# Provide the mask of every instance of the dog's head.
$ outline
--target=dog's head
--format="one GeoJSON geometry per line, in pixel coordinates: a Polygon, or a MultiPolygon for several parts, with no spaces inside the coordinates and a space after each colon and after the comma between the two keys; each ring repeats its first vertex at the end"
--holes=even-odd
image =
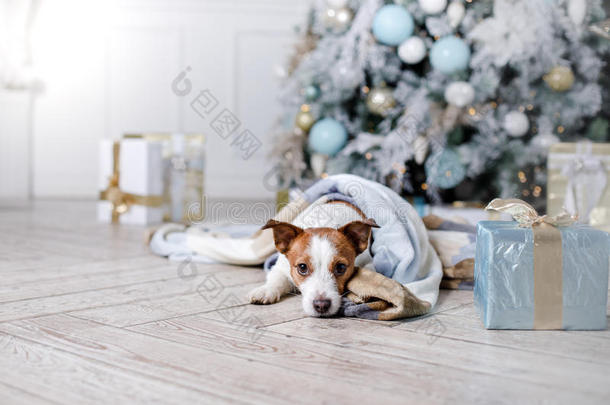
{"type": "Polygon", "coordinates": [[[262,229],[272,229],[277,250],[286,256],[290,264],[290,274],[294,284],[301,290],[304,312],[311,316],[331,316],[337,313],[341,304],[341,296],[345,291],[346,284],[355,271],[355,260],[358,255],[367,249],[372,227],[379,227],[372,219],[360,221],[353,221],[338,229],[328,228],[314,228],[302,229],[289,223],[270,220],[262,229]]]}

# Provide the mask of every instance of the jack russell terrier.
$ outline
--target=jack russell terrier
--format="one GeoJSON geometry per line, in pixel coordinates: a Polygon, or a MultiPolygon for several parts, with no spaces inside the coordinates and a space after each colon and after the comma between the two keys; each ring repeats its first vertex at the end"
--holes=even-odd
{"type": "Polygon", "coordinates": [[[338,312],[347,281],[351,278],[358,266],[362,267],[372,259],[367,249],[371,235],[371,228],[379,228],[375,221],[367,218],[356,206],[344,201],[334,201],[311,207],[291,223],[269,220],[262,229],[272,229],[276,249],[280,252],[277,261],[267,274],[266,283],[250,292],[249,299],[252,304],[272,304],[277,302],[285,295],[297,289],[301,292],[303,309],[306,314],[316,317],[332,316],[338,312]]]}

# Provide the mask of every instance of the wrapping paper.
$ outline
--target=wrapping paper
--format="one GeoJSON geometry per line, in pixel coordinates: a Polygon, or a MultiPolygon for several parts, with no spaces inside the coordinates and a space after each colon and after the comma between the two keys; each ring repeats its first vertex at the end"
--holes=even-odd
{"type": "MultiPolygon", "coordinates": [[[[120,173],[118,187],[122,192],[144,197],[149,196],[161,196],[163,192],[162,159],[162,145],[157,142],[149,142],[139,139],[125,139],[120,142],[119,163],[118,169],[120,173]]],[[[163,207],[159,205],[150,206],[139,204],[129,205],[129,209],[118,217],[118,222],[122,224],[145,225],[160,223],[163,217],[163,207]]],[[[100,191],[106,190],[113,175],[113,168],[114,158],[113,147],[114,141],[106,139],[100,141],[99,156],[99,170],[98,187],[100,191]]],[[[112,219],[113,205],[110,201],[100,200],[97,206],[97,216],[99,221],[110,223],[112,219]]]]}
{"type": "Polygon", "coordinates": [[[142,134],[125,134],[123,139],[137,139],[160,143],[162,147],[162,160],[164,209],[163,216],[163,221],[189,224],[202,222],[204,218],[204,190],[205,136],[201,134],[187,134],[175,133],[171,134],[157,133],[146,133],[142,134]]]}
{"type": "MultiPolygon", "coordinates": [[[[475,281],[474,298],[485,327],[491,329],[534,329],[534,234],[532,228],[522,227],[515,221],[481,221],[477,227],[477,241],[475,263],[475,281]]],[[[590,330],[606,328],[606,322],[610,244],[610,234],[579,224],[566,227],[560,227],[563,269],[562,280],[563,307],[562,316],[562,329],[581,329],[590,330]]]]}
{"type": "Polygon", "coordinates": [[[577,214],[580,222],[587,223],[596,228],[610,232],[610,144],[585,142],[579,143],[559,143],[552,146],[549,153],[548,161],[547,210],[550,215],[554,215],[560,212],[564,207],[572,214],[577,214]]]}

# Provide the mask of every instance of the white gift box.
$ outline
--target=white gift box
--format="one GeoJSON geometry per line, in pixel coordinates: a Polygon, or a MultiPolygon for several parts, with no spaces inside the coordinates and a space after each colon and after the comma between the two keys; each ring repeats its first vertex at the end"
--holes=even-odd
{"type": "Polygon", "coordinates": [[[558,215],[564,207],[570,214],[578,215],[579,222],[585,223],[610,233],[610,143],[601,143],[581,142],[579,143],[557,143],[551,147],[548,158],[547,199],[547,214],[552,215],[558,215]]]}
{"type": "Polygon", "coordinates": [[[201,134],[163,133],[144,133],[140,134],[125,134],[123,139],[141,139],[151,142],[161,143],[162,147],[163,169],[163,191],[164,211],[163,220],[172,222],[189,224],[203,220],[204,207],[203,184],[204,152],[205,137],[201,134]]]}
{"type": "MultiPolygon", "coordinates": [[[[122,193],[144,197],[161,197],[163,193],[163,167],[162,144],[142,139],[122,139],[119,144],[119,178],[118,187],[122,193]]],[[[118,220],[120,224],[147,225],[159,223],[163,220],[164,209],[163,205],[148,206],[135,203],[129,206],[126,212],[119,215],[118,220]]],[[[114,162],[114,140],[101,140],[99,151],[99,175],[98,186],[100,193],[108,189],[113,174],[114,162]]],[[[110,201],[100,200],[97,207],[97,216],[99,221],[108,223],[112,222],[113,205],[110,201]]]]}

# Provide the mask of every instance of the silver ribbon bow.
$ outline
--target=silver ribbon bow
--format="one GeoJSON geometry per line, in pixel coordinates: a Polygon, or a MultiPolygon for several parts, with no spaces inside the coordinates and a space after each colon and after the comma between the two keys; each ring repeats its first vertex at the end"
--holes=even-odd
{"type": "Polygon", "coordinates": [[[485,209],[489,211],[490,210],[508,213],[518,222],[520,227],[530,227],[544,223],[555,226],[555,227],[572,225],[576,219],[565,210],[556,216],[552,216],[544,215],[540,216],[536,210],[528,203],[519,199],[504,199],[496,198],[489,203],[485,209]]]}

